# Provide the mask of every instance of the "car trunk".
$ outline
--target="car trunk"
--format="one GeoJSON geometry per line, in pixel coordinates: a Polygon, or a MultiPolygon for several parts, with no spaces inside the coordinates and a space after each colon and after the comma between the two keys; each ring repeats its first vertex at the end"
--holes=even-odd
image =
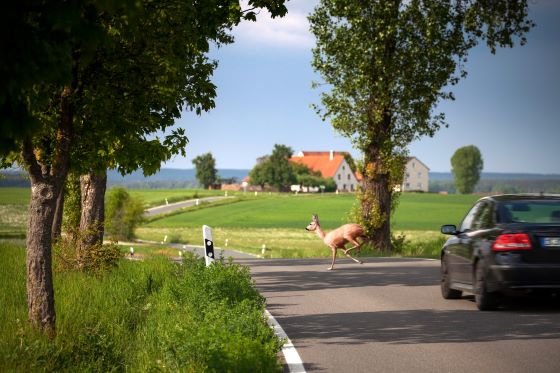
{"type": "Polygon", "coordinates": [[[531,240],[532,249],[527,251],[522,251],[522,261],[528,263],[560,263],[560,225],[542,224],[544,225],[538,225],[524,226],[523,231],[528,234],[531,240]]]}

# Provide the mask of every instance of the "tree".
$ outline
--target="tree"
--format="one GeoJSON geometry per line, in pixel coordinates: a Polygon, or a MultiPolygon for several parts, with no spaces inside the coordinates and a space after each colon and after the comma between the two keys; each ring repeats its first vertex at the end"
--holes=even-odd
{"type": "Polygon", "coordinates": [[[472,193],[480,178],[480,174],[483,168],[483,160],[479,149],[473,145],[458,148],[451,158],[452,172],[454,176],[455,185],[459,193],[464,194],[468,194],[472,193]]]}
{"type": "Polygon", "coordinates": [[[196,177],[199,183],[206,189],[215,184],[218,180],[217,171],[215,165],[216,164],[215,160],[210,152],[197,156],[191,161],[195,165],[196,171],[196,177]]]}
{"type": "MultiPolygon", "coordinates": [[[[197,100],[199,92],[213,92],[216,88],[208,81],[216,65],[205,57],[211,42],[226,43],[234,41],[228,32],[243,19],[255,20],[255,8],[268,8],[273,17],[285,15],[284,0],[249,0],[247,9],[242,9],[238,0],[174,1],[125,1],[116,3],[94,0],[38,2],[34,0],[26,0],[17,3],[9,2],[1,6],[2,50],[7,57],[0,64],[0,75],[4,84],[0,87],[1,159],[3,164],[10,164],[15,158],[7,153],[11,149],[21,149],[21,162],[30,174],[32,189],[27,237],[27,287],[29,318],[33,325],[49,335],[54,335],[55,327],[54,293],[52,287],[51,248],[53,222],[63,184],[70,167],[71,152],[78,147],[84,152],[77,154],[85,160],[82,169],[100,176],[92,185],[104,184],[104,162],[129,172],[140,165],[151,171],[158,168],[162,160],[169,158],[175,149],[184,148],[186,138],[182,129],[162,140],[149,138],[154,133],[172,125],[184,106],[193,109],[187,103],[197,100]],[[115,83],[104,90],[94,84],[98,80],[115,83]],[[150,84],[157,86],[159,95],[150,90],[146,93],[141,90],[150,84]],[[137,62],[143,62],[144,69],[134,70],[137,62]],[[107,106],[113,110],[90,110],[107,106]],[[110,116],[121,109],[124,115],[110,116]],[[130,156],[136,152],[144,156],[130,156]],[[131,76],[131,85],[125,85],[131,76]],[[154,27],[146,32],[146,26],[154,27]],[[120,52],[122,59],[115,58],[120,52]]],[[[196,112],[214,107],[213,96],[204,95],[206,107],[195,106],[196,112]]],[[[103,221],[103,216],[86,212],[85,221],[103,221]]],[[[87,207],[100,213],[103,208],[87,207]]]]}
{"type": "Polygon", "coordinates": [[[433,136],[441,126],[446,126],[444,114],[433,113],[439,100],[454,99],[448,88],[467,75],[464,67],[468,51],[483,39],[493,53],[498,46],[513,46],[516,38],[525,43],[524,34],[534,25],[528,18],[527,0],[476,1],[472,0],[391,0],[387,1],[337,0],[322,0],[309,17],[311,30],[316,37],[317,43],[313,51],[312,67],[321,75],[323,83],[313,83],[316,88],[322,88],[321,99],[322,107],[316,106],[316,110],[323,120],[329,119],[335,129],[352,140],[354,144],[363,154],[363,187],[357,196],[360,206],[359,219],[373,245],[381,250],[391,250],[390,215],[398,197],[393,188],[401,183],[409,143],[426,135],[433,136]]]}
{"type": "Polygon", "coordinates": [[[249,175],[253,184],[260,185],[263,187],[267,184],[275,188],[279,191],[288,190],[289,187],[296,182],[296,178],[292,164],[289,160],[293,153],[293,151],[290,147],[280,144],[275,144],[271,155],[259,158],[259,160],[255,166],[251,171],[249,175]]]}

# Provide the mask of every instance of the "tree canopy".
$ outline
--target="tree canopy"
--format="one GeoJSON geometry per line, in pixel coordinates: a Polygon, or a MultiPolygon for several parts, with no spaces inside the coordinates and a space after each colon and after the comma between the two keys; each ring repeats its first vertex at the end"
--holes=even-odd
{"type": "Polygon", "coordinates": [[[390,226],[391,209],[397,199],[392,187],[401,184],[409,142],[426,135],[433,136],[441,126],[447,126],[444,114],[435,112],[438,101],[455,98],[449,88],[466,76],[465,64],[469,50],[483,39],[493,53],[500,46],[514,46],[516,39],[525,44],[524,34],[534,25],[528,18],[528,0],[477,1],[473,0],[422,0],[401,1],[322,0],[309,17],[311,30],[317,41],[313,54],[312,66],[320,75],[323,81],[314,83],[315,87],[321,89],[321,104],[314,107],[324,120],[328,119],[336,130],[351,139],[364,156],[363,169],[363,188],[359,195],[360,207],[359,220],[364,226],[371,241],[378,249],[391,249],[390,226]]]}
{"type": "Polygon", "coordinates": [[[292,164],[289,160],[293,153],[293,148],[280,144],[275,144],[271,155],[269,156],[261,157],[260,160],[251,171],[249,175],[253,184],[264,186],[266,184],[271,186],[280,191],[288,190],[289,186],[296,183],[296,178],[292,164]]]}
{"type": "Polygon", "coordinates": [[[267,8],[274,17],[286,14],[285,0],[249,0],[243,9],[239,0],[168,1],[152,0],[109,2],[103,0],[53,1],[22,0],[3,2],[0,6],[0,40],[3,56],[0,66],[0,77],[3,83],[0,89],[0,159],[4,166],[16,159],[10,151],[21,150],[20,162],[29,172],[32,188],[27,239],[28,300],[30,322],[51,336],[54,332],[55,319],[51,261],[51,231],[57,200],[70,167],[86,172],[116,168],[124,174],[141,166],[147,174],[158,170],[162,161],[179,152],[183,152],[187,139],[183,129],[177,128],[163,135],[185,108],[199,113],[214,107],[215,87],[209,80],[217,64],[206,57],[211,44],[232,43],[231,28],[243,20],[255,20],[258,8],[267,8]]]}
{"type": "Polygon", "coordinates": [[[468,194],[472,193],[480,178],[480,174],[483,168],[483,159],[480,151],[475,145],[471,145],[463,147],[456,150],[451,159],[452,171],[456,188],[459,193],[464,194],[468,194]]]}
{"type": "Polygon", "coordinates": [[[196,177],[199,183],[202,184],[205,189],[215,184],[218,180],[217,170],[215,166],[216,162],[214,158],[210,152],[197,156],[191,161],[195,165],[196,171],[196,177]]]}

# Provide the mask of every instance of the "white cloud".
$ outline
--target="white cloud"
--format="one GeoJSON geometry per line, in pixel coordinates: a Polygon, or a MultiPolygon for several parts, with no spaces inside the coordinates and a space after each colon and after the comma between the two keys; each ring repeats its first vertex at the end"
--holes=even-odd
{"type": "MultiPolygon", "coordinates": [[[[281,18],[271,18],[270,13],[266,10],[261,10],[257,17],[257,22],[246,21],[237,26],[233,31],[237,43],[265,46],[269,46],[289,48],[303,48],[307,49],[314,46],[314,39],[309,30],[309,24],[305,10],[292,6],[288,2],[288,14],[281,18]]],[[[242,1],[242,7],[247,8],[246,1],[242,1]]]]}

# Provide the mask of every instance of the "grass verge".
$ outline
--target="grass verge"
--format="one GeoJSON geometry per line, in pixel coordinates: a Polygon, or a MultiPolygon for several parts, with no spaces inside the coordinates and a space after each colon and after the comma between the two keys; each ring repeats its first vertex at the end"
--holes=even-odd
{"type": "Polygon", "coordinates": [[[57,319],[57,333],[54,340],[49,340],[33,331],[26,321],[27,308],[25,290],[25,249],[17,245],[0,243],[0,281],[3,285],[0,291],[0,320],[2,327],[0,334],[0,371],[132,371],[239,372],[243,371],[270,372],[280,370],[277,356],[281,343],[266,324],[263,314],[265,300],[258,293],[249,275],[247,268],[221,261],[206,269],[202,261],[191,257],[185,258],[181,266],[162,257],[142,262],[121,261],[117,269],[95,276],[80,272],[68,272],[54,273],[57,319]]]}

